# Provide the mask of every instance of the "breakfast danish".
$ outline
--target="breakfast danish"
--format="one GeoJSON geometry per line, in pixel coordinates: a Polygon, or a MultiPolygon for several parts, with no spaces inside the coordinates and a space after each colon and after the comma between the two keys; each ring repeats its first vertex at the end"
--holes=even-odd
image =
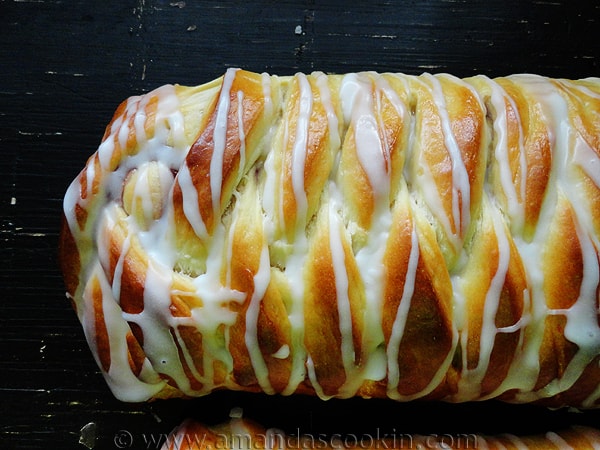
{"type": "Polygon", "coordinates": [[[220,389],[283,394],[314,394],[323,398],[386,397],[397,400],[430,399],[454,402],[494,399],[510,402],[589,408],[600,407],[600,79],[565,80],[526,74],[492,79],[481,75],[463,80],[447,74],[410,75],[372,72],[330,75],[318,72],[281,77],[230,69],[218,80],[196,87],[164,86],[120,104],[98,148],[66,192],[60,255],[67,289],[96,360],[114,394],[125,402],[178,396],[195,397],[220,389]]]}

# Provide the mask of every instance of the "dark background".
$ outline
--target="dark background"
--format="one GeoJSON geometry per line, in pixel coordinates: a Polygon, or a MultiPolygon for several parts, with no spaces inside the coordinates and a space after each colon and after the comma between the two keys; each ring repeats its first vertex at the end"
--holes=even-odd
{"type": "Polygon", "coordinates": [[[401,404],[371,400],[324,401],[302,397],[287,398],[221,393],[191,401],[161,401],[149,404],[125,404],[113,399],[89,352],[76,317],[66,299],[57,265],[56,250],[63,194],[96,147],[117,105],[128,96],[143,93],[166,83],[198,84],[214,79],[231,66],[280,75],[317,70],[339,73],[362,70],[395,71],[417,74],[427,71],[467,76],[481,73],[493,77],[518,72],[533,72],[548,76],[574,78],[600,75],[600,8],[598,2],[548,1],[424,1],[388,2],[284,1],[178,2],[166,0],[114,1],[0,0],[0,449],[83,449],[80,429],[90,423],[83,440],[96,449],[115,449],[132,443],[132,448],[158,448],[159,433],[166,433],[188,415],[212,423],[226,420],[231,406],[242,406],[246,416],[294,432],[415,433],[542,432],[573,424],[600,424],[599,412],[585,414],[492,403],[457,405],[427,403],[401,404]]]}

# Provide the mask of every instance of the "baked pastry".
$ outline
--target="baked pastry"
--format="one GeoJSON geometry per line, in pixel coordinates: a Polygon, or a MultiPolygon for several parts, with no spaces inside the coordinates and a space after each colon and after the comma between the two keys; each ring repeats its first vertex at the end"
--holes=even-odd
{"type": "Polygon", "coordinates": [[[600,407],[600,79],[567,80],[520,74],[501,78],[361,73],[334,76],[317,73],[280,77],[232,69],[219,79],[197,87],[167,86],[125,101],[117,110],[98,148],[66,192],[60,254],[68,297],[72,300],[94,356],[115,395],[126,402],[177,396],[201,396],[216,389],[315,394],[323,397],[387,397],[400,401],[431,399],[456,402],[490,399],[585,408],[600,407]]]}
{"type": "Polygon", "coordinates": [[[290,449],[351,449],[382,448],[387,449],[438,448],[449,449],[482,448],[490,450],[508,450],[591,449],[600,447],[600,431],[586,426],[572,426],[560,431],[528,435],[502,434],[495,436],[474,433],[440,434],[423,435],[379,430],[370,434],[338,434],[304,433],[298,429],[286,434],[283,430],[265,427],[241,416],[241,411],[232,411],[232,416],[229,421],[213,426],[208,426],[194,420],[187,420],[177,427],[164,439],[162,450],[246,449],[263,448],[283,450],[290,449]]]}

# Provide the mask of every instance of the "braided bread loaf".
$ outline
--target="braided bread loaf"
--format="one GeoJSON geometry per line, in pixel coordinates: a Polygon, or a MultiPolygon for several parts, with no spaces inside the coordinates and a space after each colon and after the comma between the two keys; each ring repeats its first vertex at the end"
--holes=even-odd
{"type": "Polygon", "coordinates": [[[397,432],[399,431],[367,434],[334,435],[302,433],[298,430],[289,435],[280,430],[271,428],[267,429],[261,425],[241,417],[232,417],[230,421],[213,426],[207,426],[195,420],[187,420],[177,427],[164,439],[162,450],[250,449],[259,448],[284,450],[291,449],[446,449],[465,449],[508,450],[595,449],[600,446],[600,432],[590,427],[578,426],[568,427],[560,431],[521,436],[513,434],[503,434],[495,436],[471,433],[419,435],[397,432]]]}
{"type": "Polygon", "coordinates": [[[178,396],[200,396],[220,388],[281,394],[308,393],[324,397],[387,397],[402,401],[422,398],[458,402],[494,398],[510,402],[537,402],[554,407],[568,405],[586,408],[600,407],[600,79],[560,80],[525,74],[493,79],[481,76],[462,80],[449,75],[360,74],[272,76],[231,69],[220,79],[198,87],[166,86],[124,102],[117,110],[98,149],[66,192],[60,254],[66,285],[96,359],[116,397],[129,401],[178,396]]]}

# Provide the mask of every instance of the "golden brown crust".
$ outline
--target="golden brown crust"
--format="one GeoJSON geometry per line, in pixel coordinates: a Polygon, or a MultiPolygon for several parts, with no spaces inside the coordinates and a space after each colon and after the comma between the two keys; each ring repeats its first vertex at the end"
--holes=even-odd
{"type": "Polygon", "coordinates": [[[269,429],[251,420],[236,417],[227,422],[212,426],[207,426],[195,420],[187,420],[173,430],[165,440],[162,450],[252,449],[257,448],[277,448],[281,450],[303,448],[343,449],[378,448],[396,449],[411,448],[441,448],[450,449],[483,448],[491,450],[545,450],[571,448],[581,449],[596,448],[600,443],[600,431],[591,427],[577,426],[569,427],[553,432],[525,435],[505,434],[493,435],[461,433],[454,434],[442,433],[429,435],[404,433],[358,434],[316,434],[304,433],[297,429],[290,434],[278,429],[269,429]]]}

